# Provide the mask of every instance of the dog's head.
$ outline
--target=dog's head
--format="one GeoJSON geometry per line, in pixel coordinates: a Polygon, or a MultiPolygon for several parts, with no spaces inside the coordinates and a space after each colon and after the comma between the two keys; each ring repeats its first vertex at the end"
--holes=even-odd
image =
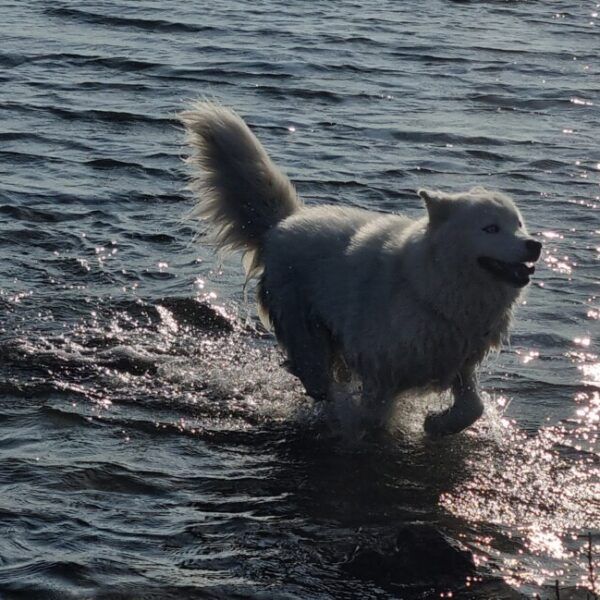
{"type": "Polygon", "coordinates": [[[476,187],[465,193],[451,194],[423,189],[417,193],[424,200],[429,216],[429,233],[438,247],[438,253],[445,250],[451,259],[458,261],[455,267],[470,272],[482,273],[493,281],[520,288],[528,284],[535,269],[533,265],[540,257],[542,244],[529,236],[522,216],[512,200],[507,196],[498,192],[489,191],[482,187],[476,187]]]}

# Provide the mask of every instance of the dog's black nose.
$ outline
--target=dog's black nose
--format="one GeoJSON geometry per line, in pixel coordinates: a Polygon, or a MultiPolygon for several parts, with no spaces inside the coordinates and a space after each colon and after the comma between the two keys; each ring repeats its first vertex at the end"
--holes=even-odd
{"type": "Polygon", "coordinates": [[[542,244],[535,240],[530,239],[525,242],[526,248],[529,254],[529,260],[533,261],[537,261],[540,256],[542,248],[542,244]]]}

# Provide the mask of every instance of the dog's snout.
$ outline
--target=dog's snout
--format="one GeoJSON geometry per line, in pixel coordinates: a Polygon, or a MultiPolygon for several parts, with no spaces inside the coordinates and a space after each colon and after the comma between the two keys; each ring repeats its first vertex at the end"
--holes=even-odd
{"type": "Polygon", "coordinates": [[[542,248],[542,244],[538,241],[530,239],[525,241],[526,248],[529,254],[531,261],[537,261],[540,256],[542,248]]]}

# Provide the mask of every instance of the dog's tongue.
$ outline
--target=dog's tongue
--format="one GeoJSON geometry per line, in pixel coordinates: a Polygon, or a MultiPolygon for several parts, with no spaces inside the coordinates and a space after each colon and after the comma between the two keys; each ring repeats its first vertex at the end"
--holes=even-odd
{"type": "Polygon", "coordinates": [[[536,268],[533,266],[529,266],[524,263],[516,263],[512,265],[513,270],[514,274],[518,277],[524,278],[534,273],[536,268]]]}

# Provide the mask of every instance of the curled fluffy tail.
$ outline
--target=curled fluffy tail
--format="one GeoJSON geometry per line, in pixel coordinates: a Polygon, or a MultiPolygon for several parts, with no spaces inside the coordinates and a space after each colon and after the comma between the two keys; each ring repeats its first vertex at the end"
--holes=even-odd
{"type": "Polygon", "coordinates": [[[198,203],[191,216],[208,220],[214,228],[214,238],[220,248],[231,250],[242,250],[246,253],[245,262],[248,270],[256,270],[264,234],[272,227],[299,209],[301,203],[291,182],[272,162],[261,144],[242,119],[232,111],[210,102],[199,102],[180,115],[193,151],[188,161],[194,167],[191,187],[197,193],[198,203]]]}

